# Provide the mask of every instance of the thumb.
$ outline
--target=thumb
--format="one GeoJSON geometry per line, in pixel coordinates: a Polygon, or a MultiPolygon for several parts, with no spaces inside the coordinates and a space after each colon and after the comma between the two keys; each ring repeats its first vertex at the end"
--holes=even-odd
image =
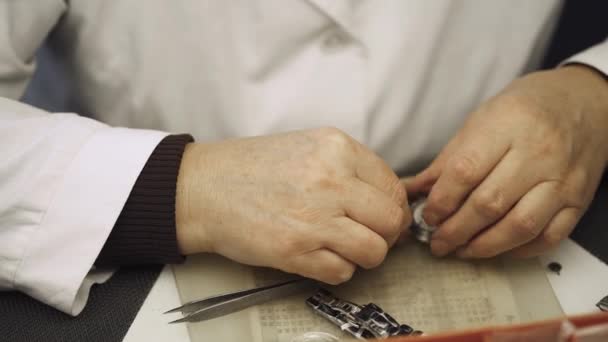
{"type": "Polygon", "coordinates": [[[418,174],[414,176],[407,177],[400,179],[409,197],[412,201],[423,195],[429,193],[432,187],[439,177],[441,169],[441,167],[437,165],[434,161],[432,164],[418,174]]]}
{"type": "Polygon", "coordinates": [[[429,166],[416,175],[403,178],[401,180],[407,192],[411,199],[415,199],[415,198],[429,193],[432,187],[440,176],[445,165],[452,153],[460,144],[460,134],[459,134],[451,140],[442,150],[429,166]]]}

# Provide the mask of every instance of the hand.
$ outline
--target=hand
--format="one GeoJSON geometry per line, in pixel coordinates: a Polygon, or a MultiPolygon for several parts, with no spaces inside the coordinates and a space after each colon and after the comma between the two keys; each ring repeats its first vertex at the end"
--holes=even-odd
{"type": "Polygon", "coordinates": [[[460,257],[475,258],[491,257],[507,251],[516,256],[526,257],[540,254],[555,246],[570,234],[592,199],[608,160],[608,82],[597,73],[583,66],[569,66],[555,70],[530,74],[515,81],[500,94],[484,104],[470,116],[465,125],[428,168],[407,183],[408,193],[430,192],[423,216],[427,222],[439,226],[431,242],[432,253],[442,256],[455,250],[460,257]]]}
{"type": "Polygon", "coordinates": [[[176,208],[178,243],[183,253],[214,252],[245,264],[271,267],[334,284],[344,282],[351,277],[357,265],[366,268],[375,267],[383,261],[388,249],[398,237],[403,226],[409,225],[410,215],[401,208],[407,208],[405,191],[398,178],[386,163],[359,143],[337,129],[327,128],[269,136],[234,140],[210,144],[191,144],[187,146],[179,172],[176,208]]]}

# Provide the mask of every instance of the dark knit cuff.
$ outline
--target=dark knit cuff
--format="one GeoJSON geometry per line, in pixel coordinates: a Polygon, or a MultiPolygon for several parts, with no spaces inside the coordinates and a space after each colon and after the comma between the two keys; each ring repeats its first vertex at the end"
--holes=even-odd
{"type": "Polygon", "coordinates": [[[152,153],[141,172],[112,230],[95,263],[98,266],[119,266],[124,265],[177,263],[182,262],[184,258],[180,255],[177,244],[175,216],[176,188],[177,178],[182,157],[186,144],[194,140],[190,135],[170,135],[163,139],[152,153]]]}

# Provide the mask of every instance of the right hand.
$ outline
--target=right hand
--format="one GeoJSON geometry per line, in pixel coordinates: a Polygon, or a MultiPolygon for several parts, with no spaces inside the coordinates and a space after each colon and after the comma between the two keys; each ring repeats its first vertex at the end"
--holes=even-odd
{"type": "Polygon", "coordinates": [[[375,267],[383,261],[389,248],[397,240],[403,227],[408,227],[411,220],[404,188],[395,174],[383,160],[347,135],[333,127],[268,136],[255,137],[204,144],[195,143],[187,145],[179,172],[176,203],[176,217],[178,244],[183,254],[214,252],[241,263],[275,268],[336,285],[350,279],[357,265],[366,268],[375,267]]]}

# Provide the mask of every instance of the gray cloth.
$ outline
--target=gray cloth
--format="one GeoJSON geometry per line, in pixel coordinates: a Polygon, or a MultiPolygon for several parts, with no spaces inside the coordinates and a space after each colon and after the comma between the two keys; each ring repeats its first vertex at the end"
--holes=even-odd
{"type": "Polygon", "coordinates": [[[104,284],[93,286],[87,305],[80,315],[76,317],[72,317],[34,300],[22,294],[14,292],[0,292],[0,341],[25,341],[30,342],[43,341],[48,342],[59,341],[63,342],[76,341],[122,341],[161,270],[161,266],[148,266],[135,268],[124,268],[117,272],[109,281],[104,284]]]}

